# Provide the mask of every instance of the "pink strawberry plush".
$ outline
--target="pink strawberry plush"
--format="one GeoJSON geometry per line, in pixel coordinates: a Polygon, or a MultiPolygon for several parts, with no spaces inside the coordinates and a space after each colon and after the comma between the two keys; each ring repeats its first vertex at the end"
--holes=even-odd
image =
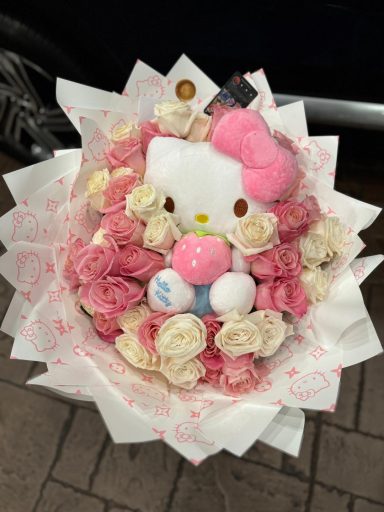
{"type": "Polygon", "coordinates": [[[186,281],[194,285],[207,285],[212,283],[219,277],[230,269],[231,265],[231,249],[222,238],[210,235],[200,237],[193,233],[189,233],[174,245],[172,260],[172,268],[186,281]]]}
{"type": "Polygon", "coordinates": [[[275,139],[271,136],[269,128],[263,118],[258,112],[248,109],[237,109],[226,114],[218,121],[211,138],[212,144],[217,150],[243,163],[242,177],[244,188],[247,194],[257,201],[268,202],[279,200],[288,191],[293,184],[298,174],[298,165],[294,154],[287,149],[279,145],[275,139]]]}

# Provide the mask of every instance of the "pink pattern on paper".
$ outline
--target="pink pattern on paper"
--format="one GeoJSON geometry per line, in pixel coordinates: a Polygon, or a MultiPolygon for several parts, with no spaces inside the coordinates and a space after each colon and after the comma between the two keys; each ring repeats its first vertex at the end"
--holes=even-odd
{"type": "Polygon", "coordinates": [[[156,98],[162,98],[165,92],[162,83],[161,77],[158,75],[153,75],[144,80],[140,80],[136,81],[137,92],[137,96],[142,96],[156,98]]]}
{"type": "Polygon", "coordinates": [[[33,321],[23,327],[20,332],[20,335],[24,337],[26,341],[31,342],[35,347],[37,352],[42,352],[50,350],[55,350],[59,346],[56,339],[55,335],[47,324],[39,320],[33,321]]]}
{"type": "Polygon", "coordinates": [[[283,343],[274,357],[273,360],[267,361],[264,363],[266,367],[270,370],[274,369],[279,367],[288,360],[293,357],[293,353],[289,346],[283,343]]]}
{"type": "Polygon", "coordinates": [[[25,292],[21,290],[21,294],[23,295],[24,299],[30,303],[31,303],[31,291],[25,292]]]}
{"type": "Polygon", "coordinates": [[[366,271],[365,264],[365,258],[364,258],[359,265],[354,270],[354,275],[357,280],[362,279],[364,276],[366,271]]]}
{"type": "Polygon", "coordinates": [[[55,325],[55,329],[59,332],[60,336],[62,336],[67,333],[69,332],[64,324],[64,320],[60,318],[57,320],[53,320],[53,322],[55,325]]]}
{"type": "Polygon", "coordinates": [[[86,202],[81,205],[79,209],[75,215],[75,219],[79,225],[85,229],[88,234],[93,234],[100,220],[98,213],[91,208],[89,202],[86,202]]]}
{"type": "Polygon", "coordinates": [[[55,263],[53,262],[47,262],[45,263],[46,267],[45,273],[50,273],[55,274],[55,263]]]}
{"type": "Polygon", "coordinates": [[[255,389],[256,392],[264,392],[269,391],[272,387],[272,382],[268,379],[262,379],[261,381],[256,384],[255,389]]]}
{"type": "Polygon", "coordinates": [[[176,425],[176,432],[175,436],[177,441],[180,443],[199,443],[213,446],[214,442],[209,442],[203,435],[201,431],[198,423],[190,422],[183,422],[183,423],[176,425]]]}
{"type": "Polygon", "coordinates": [[[113,362],[109,364],[109,368],[115,373],[118,374],[123,375],[126,373],[126,369],[125,365],[119,362],[113,362]]]}
{"type": "Polygon", "coordinates": [[[337,367],[337,368],[330,370],[336,374],[337,378],[340,378],[342,373],[343,365],[340,363],[337,367]]]}
{"type": "Polygon", "coordinates": [[[16,255],[17,274],[17,281],[21,283],[26,283],[32,285],[37,284],[40,278],[41,268],[40,258],[37,253],[33,252],[22,251],[16,255]]]}
{"type": "Polygon", "coordinates": [[[49,303],[56,302],[62,302],[61,295],[61,291],[59,288],[58,290],[48,291],[48,301],[49,303]]]}
{"type": "Polygon", "coordinates": [[[292,384],[289,390],[291,394],[295,396],[298,400],[305,401],[314,397],[318,392],[330,386],[329,382],[326,378],[324,374],[318,371],[314,371],[302,377],[296,381],[292,384]]]}
{"type": "Polygon", "coordinates": [[[91,357],[94,355],[80,347],[81,346],[77,344],[73,346],[73,352],[76,356],[81,357],[91,357]]]}
{"type": "Polygon", "coordinates": [[[160,439],[164,440],[165,438],[166,430],[159,430],[154,427],[152,427],[153,432],[157,434],[160,439]]]}
{"type": "Polygon", "coordinates": [[[171,409],[168,407],[160,406],[156,406],[155,411],[155,416],[164,416],[169,417],[171,409]]]}
{"type": "Polygon", "coordinates": [[[198,396],[194,391],[184,390],[186,389],[181,389],[178,395],[180,400],[183,401],[196,402],[200,402],[201,404],[201,409],[199,410],[202,410],[211,406],[215,402],[212,400],[208,400],[200,398],[198,396]]]}
{"type": "Polygon", "coordinates": [[[46,207],[46,211],[49,212],[57,213],[60,202],[55,200],[52,200],[48,198],[47,201],[46,207]]]}
{"type": "Polygon", "coordinates": [[[319,344],[314,350],[309,353],[309,354],[317,360],[319,360],[326,352],[327,354],[327,350],[322,347],[319,344]]]}
{"type": "Polygon", "coordinates": [[[102,161],[106,158],[105,154],[109,148],[109,143],[107,137],[103,134],[101,130],[97,128],[94,133],[92,138],[87,146],[91,153],[94,160],[97,161],[102,161]]]}
{"type": "Polygon", "coordinates": [[[283,372],[289,376],[289,379],[293,378],[296,375],[300,373],[300,371],[297,371],[295,367],[292,367],[291,370],[285,372],[283,372]]]}
{"type": "Polygon", "coordinates": [[[150,386],[148,386],[141,384],[132,384],[131,387],[132,391],[136,394],[162,402],[164,402],[166,397],[166,395],[160,391],[150,386]]]}
{"type": "Polygon", "coordinates": [[[317,141],[313,140],[305,146],[303,148],[307,153],[312,162],[311,170],[320,171],[329,161],[331,156],[329,152],[325,149],[320,146],[317,141]]]}
{"type": "Polygon", "coordinates": [[[36,216],[31,212],[27,212],[17,211],[13,213],[13,229],[12,240],[16,242],[20,241],[24,241],[33,242],[36,238],[38,231],[38,222],[36,216]]]}

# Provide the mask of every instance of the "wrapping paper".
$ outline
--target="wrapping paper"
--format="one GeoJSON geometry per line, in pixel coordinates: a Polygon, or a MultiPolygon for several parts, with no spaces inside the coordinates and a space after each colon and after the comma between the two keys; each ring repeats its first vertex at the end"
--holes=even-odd
{"type": "Polygon", "coordinates": [[[282,344],[276,354],[262,361],[263,378],[253,393],[236,398],[228,396],[204,383],[189,391],[170,387],[161,376],[132,368],[113,346],[100,340],[88,318],[79,311],[76,298],[61,277],[69,242],[78,235],[88,242],[98,221],[97,215],[89,211],[84,195],[86,179],[90,172],[107,166],[105,154],[109,147],[109,137],[114,127],[129,120],[151,120],[156,101],[175,98],[175,83],[184,78],[192,80],[196,87],[196,96],[192,102],[194,108],[202,110],[219,88],[183,54],[166,78],[139,60],[135,66],[122,94],[110,93],[60,79],[57,83],[57,100],[82,136],[82,149],[60,151],[51,160],[8,174],[5,180],[18,205],[0,219],[1,238],[8,252],[0,258],[0,271],[16,289],[1,328],[15,338],[11,357],[46,362],[48,371],[28,382],[76,399],[95,401],[115,442],[143,442],[156,439],[162,439],[195,465],[223,448],[240,457],[257,439],[295,456],[299,452],[304,425],[303,408],[327,411],[335,411],[342,369],[380,353],[382,349],[358,288],[366,276],[383,260],[382,255],[355,259],[364,246],[357,234],[375,220],[381,209],[343,195],[333,190],[339,137],[309,137],[302,101],[277,108],[263,70],[244,75],[260,93],[250,107],[259,110],[274,132],[294,139],[300,164],[307,170],[301,185],[301,194],[315,193],[323,210],[329,215],[336,215],[349,227],[344,256],[332,268],[332,287],[327,300],[311,308],[308,314],[295,325],[295,333],[282,344]]]}

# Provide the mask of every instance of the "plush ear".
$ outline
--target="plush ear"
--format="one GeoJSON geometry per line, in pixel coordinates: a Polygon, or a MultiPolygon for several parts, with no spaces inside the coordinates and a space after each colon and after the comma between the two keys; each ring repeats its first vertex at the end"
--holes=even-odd
{"type": "Polygon", "coordinates": [[[269,134],[262,131],[254,131],[245,136],[241,144],[241,159],[245,167],[264,168],[272,164],[276,159],[279,148],[276,142],[269,134]]]}
{"type": "Polygon", "coordinates": [[[253,132],[262,133],[268,135],[270,134],[269,127],[259,113],[253,110],[247,109],[236,109],[224,115],[219,121],[213,132],[211,140],[214,147],[219,151],[238,160],[241,160],[241,147],[244,137],[253,132]]]}

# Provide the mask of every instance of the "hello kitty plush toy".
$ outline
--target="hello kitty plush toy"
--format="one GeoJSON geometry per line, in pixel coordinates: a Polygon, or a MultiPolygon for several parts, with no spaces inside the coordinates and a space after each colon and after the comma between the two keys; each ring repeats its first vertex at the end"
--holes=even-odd
{"type": "MultiPolygon", "coordinates": [[[[205,305],[196,312],[196,301],[190,310],[200,315],[212,311],[220,315],[235,309],[241,314],[251,312],[256,294],[256,285],[249,273],[249,266],[237,249],[231,248],[223,235],[234,232],[239,218],[254,213],[266,211],[291,188],[298,174],[296,158],[290,151],[279,145],[271,135],[267,124],[258,112],[246,109],[238,109],[224,114],[215,127],[210,142],[191,142],[171,137],[155,137],[148,146],[145,180],[165,193],[167,209],[179,217],[181,231],[187,233],[173,248],[171,264],[180,294],[180,278],[184,281],[190,294],[190,285],[195,286],[195,292],[207,298],[207,293],[201,294],[200,287],[211,287],[205,305]]],[[[184,304],[182,310],[176,306],[180,302],[175,296],[169,312],[178,313],[187,311],[184,304]]],[[[159,292],[151,282],[147,297],[159,292]]],[[[166,285],[170,290],[171,285],[167,280],[166,285]]],[[[164,281],[158,279],[164,288],[164,281]]]]}

